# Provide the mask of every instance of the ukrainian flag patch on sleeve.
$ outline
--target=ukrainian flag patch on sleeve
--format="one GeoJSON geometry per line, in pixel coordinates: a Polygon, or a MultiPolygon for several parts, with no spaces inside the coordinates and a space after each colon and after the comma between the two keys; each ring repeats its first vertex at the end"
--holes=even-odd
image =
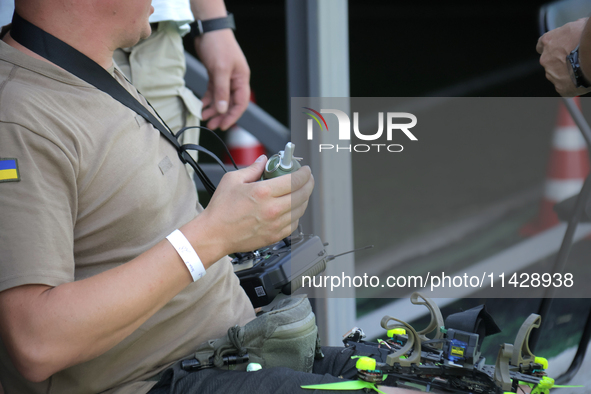
{"type": "Polygon", "coordinates": [[[17,159],[11,158],[5,159],[0,159],[0,182],[16,182],[20,181],[20,175],[18,167],[17,159]]]}

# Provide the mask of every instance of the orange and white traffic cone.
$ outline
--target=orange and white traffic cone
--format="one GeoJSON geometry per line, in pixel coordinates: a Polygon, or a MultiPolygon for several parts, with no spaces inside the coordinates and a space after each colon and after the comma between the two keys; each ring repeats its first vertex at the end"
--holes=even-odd
{"type": "MultiPolygon", "coordinates": [[[[226,141],[229,151],[237,165],[242,166],[247,166],[253,163],[260,156],[265,153],[264,147],[259,140],[243,128],[237,125],[233,125],[227,132],[226,141]]],[[[224,163],[231,164],[230,158],[224,157],[224,163]]]]}
{"type": "MultiPolygon", "coordinates": [[[[226,142],[228,149],[234,160],[238,166],[250,166],[259,157],[263,154],[265,154],[265,148],[256,137],[243,128],[236,124],[229,128],[226,134],[226,142]]],[[[224,163],[231,164],[231,159],[224,154],[224,163]]],[[[255,101],[254,93],[251,91],[250,101],[254,103],[255,101]]]]}
{"type": "MultiPolygon", "coordinates": [[[[543,198],[540,204],[538,215],[536,219],[522,227],[520,231],[521,235],[528,236],[534,235],[558,224],[559,220],[553,209],[555,204],[579,193],[584,181],[590,170],[589,156],[584,138],[562,102],[559,106],[557,125],[554,134],[543,198]]],[[[580,108],[580,103],[578,97],[574,100],[580,108]]]]}

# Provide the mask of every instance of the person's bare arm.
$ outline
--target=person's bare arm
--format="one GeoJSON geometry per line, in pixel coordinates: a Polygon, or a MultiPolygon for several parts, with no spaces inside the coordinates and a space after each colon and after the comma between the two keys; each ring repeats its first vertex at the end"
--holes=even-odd
{"type": "MultiPolygon", "coordinates": [[[[16,367],[25,378],[32,381],[43,381],[58,371],[101,355],[129,335],[192,281],[191,276],[177,253],[166,239],[130,262],[92,277],[54,287],[42,285],[29,285],[13,288],[0,293],[0,335],[16,367]]],[[[245,169],[228,174],[222,180],[207,209],[180,229],[191,243],[207,268],[228,253],[250,250],[278,241],[292,232],[306,207],[314,183],[309,168],[305,167],[293,174],[267,181],[255,182],[261,175],[265,160],[245,169]]]]}
{"type": "MultiPolygon", "coordinates": [[[[233,31],[229,29],[224,29],[209,32],[195,39],[195,50],[208,71],[209,79],[208,88],[202,99],[204,107],[202,115],[203,120],[208,120],[207,126],[212,129],[219,128],[225,130],[235,123],[247,107],[250,99],[250,70],[245,57],[236,40],[233,31]]],[[[195,19],[206,20],[227,16],[227,12],[223,0],[191,0],[191,8],[195,19]]]]}
{"type": "Polygon", "coordinates": [[[561,95],[567,97],[571,97],[580,95],[590,92],[591,88],[576,88],[570,76],[569,69],[570,65],[567,63],[566,56],[579,45],[580,61],[582,70],[588,81],[591,77],[591,32],[590,23],[588,18],[582,18],[546,33],[539,38],[536,48],[537,52],[540,53],[540,63],[544,68],[546,72],[546,78],[553,83],[557,92],[561,95]]]}

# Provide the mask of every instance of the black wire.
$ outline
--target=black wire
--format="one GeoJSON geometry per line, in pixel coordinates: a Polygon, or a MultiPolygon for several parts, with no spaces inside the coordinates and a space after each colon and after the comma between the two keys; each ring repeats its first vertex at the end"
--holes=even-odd
{"type": "Polygon", "coordinates": [[[216,133],[210,129],[206,127],[202,126],[187,126],[189,127],[184,127],[176,133],[175,137],[178,139],[186,130],[194,128],[197,128],[209,131],[212,134],[219,140],[224,148],[236,170],[238,170],[238,167],[228,149],[227,146],[221,137],[216,133]]]}
{"type": "MultiPolygon", "coordinates": [[[[216,187],[203,170],[192,157],[187,150],[188,148],[183,149],[178,139],[184,130],[191,127],[184,127],[176,135],[148,100],[144,97],[140,91],[136,89],[139,95],[143,97],[158,119],[170,134],[171,138],[174,137],[175,144],[173,143],[178,153],[179,158],[183,164],[188,164],[192,167],[206,190],[212,197],[215,192],[216,187]]],[[[219,162],[220,162],[219,158],[204,148],[205,152],[219,162]]],[[[126,77],[122,74],[127,81],[132,84],[126,77]]],[[[221,167],[226,171],[224,166],[221,167]]],[[[199,148],[194,150],[200,150],[199,148]]]]}
{"type": "MultiPolygon", "coordinates": [[[[223,141],[220,137],[211,130],[202,126],[194,126],[184,127],[175,134],[165,121],[147,99],[136,88],[136,90],[145,100],[160,121],[175,139],[177,144],[175,146],[177,149],[179,157],[184,164],[189,164],[195,172],[208,193],[212,196],[217,188],[189,153],[188,149],[201,151],[213,158],[219,163],[221,162],[217,156],[208,150],[197,145],[200,148],[195,148],[188,146],[194,144],[189,144],[184,148],[180,143],[179,138],[186,129],[193,128],[202,128],[207,130],[214,134],[222,143],[234,165],[236,169],[238,169],[232,157],[229,153],[223,141]],[[184,153],[188,153],[185,157],[184,153]]],[[[225,173],[227,171],[223,165],[224,164],[220,164],[225,173]]],[[[128,80],[130,84],[132,83],[128,80]]]]}
{"type": "Polygon", "coordinates": [[[193,150],[204,153],[208,155],[214,159],[220,166],[223,170],[223,171],[227,173],[226,167],[225,166],[223,162],[213,153],[207,149],[199,145],[193,144],[185,144],[180,146],[180,151],[185,152],[189,150],[193,150]]]}
{"type": "MultiPolygon", "coordinates": [[[[177,149],[179,157],[184,164],[189,164],[198,176],[201,182],[211,197],[217,188],[189,153],[187,150],[196,150],[201,151],[207,154],[211,157],[215,159],[218,164],[221,162],[217,156],[208,150],[198,145],[197,144],[195,149],[192,144],[181,145],[179,141],[179,136],[186,130],[190,128],[202,128],[209,131],[218,137],[226,149],[227,149],[220,137],[208,128],[200,126],[195,126],[183,127],[176,135],[164,120],[147,99],[143,97],[161,122],[174,138],[178,144],[177,149]],[[188,153],[185,157],[184,153],[188,153]]],[[[238,169],[231,155],[229,155],[236,169],[238,169]]],[[[224,165],[220,164],[223,170],[227,172],[224,165]]],[[[143,96],[138,90],[139,94],[143,96]]]]}
{"type": "Polygon", "coordinates": [[[215,192],[216,188],[212,181],[211,181],[189,153],[189,152],[178,149],[178,154],[181,161],[184,164],[188,163],[195,171],[204,186],[208,192],[212,197],[215,192]]]}

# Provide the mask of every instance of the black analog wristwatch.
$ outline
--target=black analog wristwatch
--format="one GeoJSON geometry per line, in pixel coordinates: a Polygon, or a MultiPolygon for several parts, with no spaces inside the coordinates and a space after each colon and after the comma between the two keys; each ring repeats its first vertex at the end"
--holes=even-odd
{"type": "Polygon", "coordinates": [[[587,81],[582,72],[579,61],[579,45],[567,56],[567,63],[569,66],[569,71],[571,78],[573,82],[576,87],[583,87],[587,88],[591,86],[591,84],[587,81]]]}

